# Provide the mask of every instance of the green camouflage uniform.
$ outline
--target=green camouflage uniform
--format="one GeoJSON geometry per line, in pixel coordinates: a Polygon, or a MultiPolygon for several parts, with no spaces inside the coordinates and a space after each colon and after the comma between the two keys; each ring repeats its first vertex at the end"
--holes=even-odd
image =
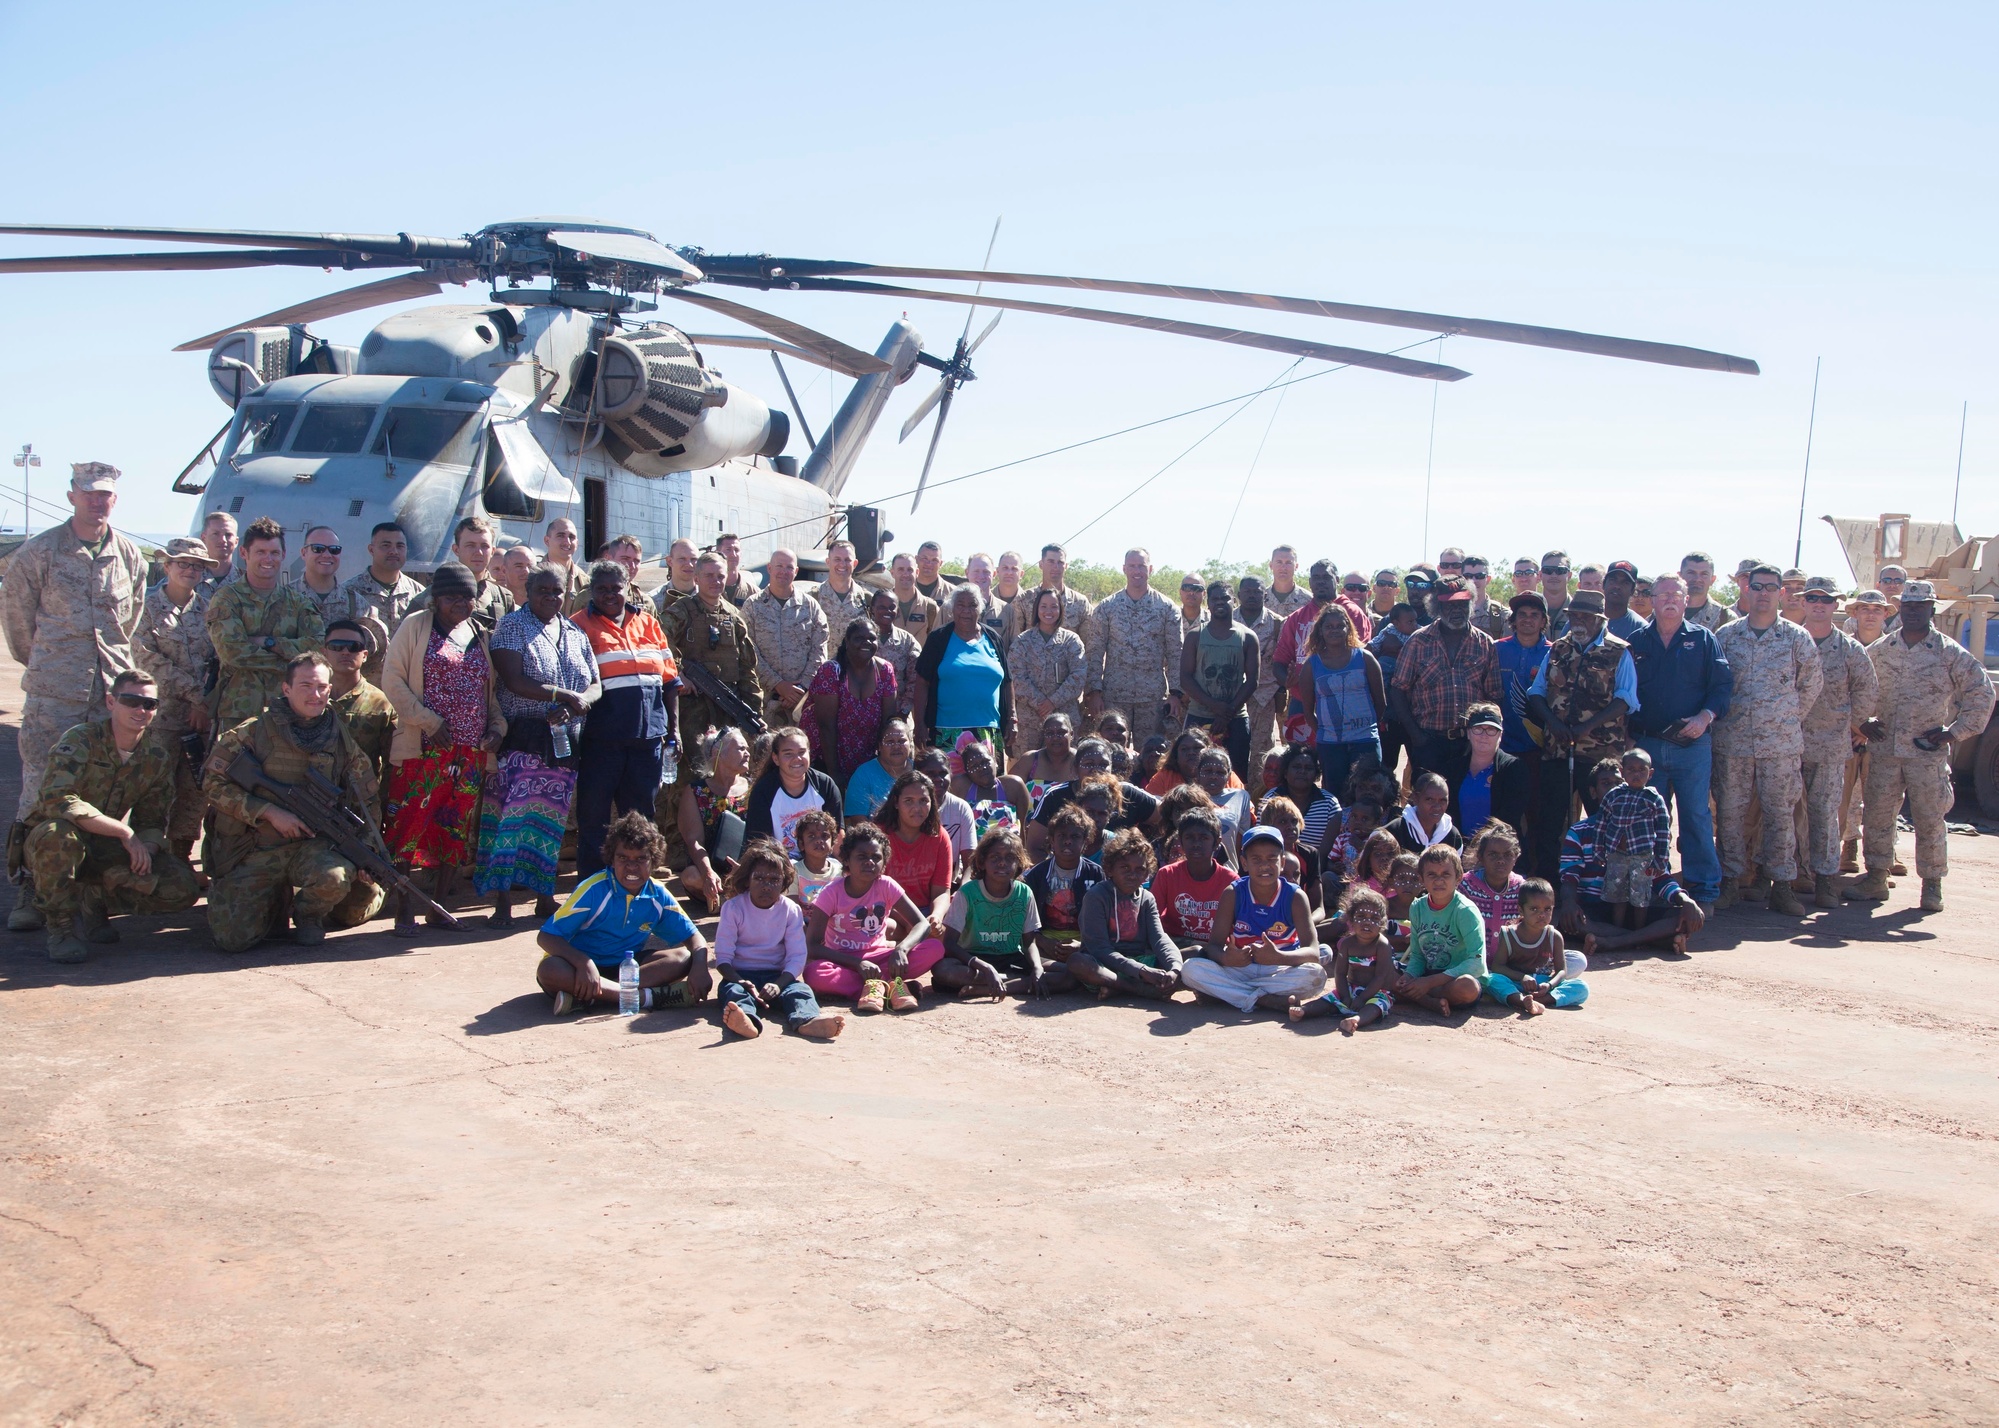
{"type": "Polygon", "coordinates": [[[375,625],[378,640],[376,649],[368,654],[361,671],[368,682],[380,684],[384,655],[388,642],[426,587],[400,572],[392,584],[384,584],[376,579],[370,569],[364,569],[341,586],[347,597],[346,616],[375,625]]]}
{"type": "MultiPolygon", "coordinates": [[[[160,705],[149,732],[162,736],[178,750],[179,739],[192,729],[192,708],[206,701],[205,685],[212,649],[205,620],[210,591],[198,585],[185,606],[175,607],[163,582],[147,591],[143,619],[134,641],[135,659],[155,679],[160,705]]],[[[173,811],[167,832],[173,849],[185,859],[200,834],[205,805],[195,773],[185,756],[176,756],[173,811]]]]}
{"type": "Polygon", "coordinates": [[[217,684],[209,702],[216,729],[229,729],[258,715],[279,697],[286,666],[296,655],[323,647],[324,626],[317,606],[295,587],[280,583],[267,593],[259,593],[246,579],[227,582],[211,596],[206,619],[219,670],[217,684]]]}
{"type": "Polygon", "coordinates": [[[208,918],[216,944],[225,952],[247,951],[274,928],[281,892],[294,888],[293,918],[331,922],[357,888],[355,869],[324,839],[284,839],[257,817],[269,803],[229,779],[228,765],[245,748],[256,754],[272,780],[299,783],[310,768],[343,790],[353,807],[372,810],[379,806],[380,787],[368,761],[337,716],[333,738],[322,751],[307,751],[294,739],[290,707],[282,702],[219,737],[205,766],[204,790],[215,815],[215,827],[203,854],[213,879],[208,894],[208,918]]]}
{"type": "Polygon", "coordinates": [[[1905,792],[1916,837],[1916,870],[1921,879],[1943,878],[1948,872],[1945,820],[1955,800],[1948,747],[1925,752],[1912,744],[1912,738],[1941,725],[1960,738],[1975,739],[1990,720],[1995,700],[1993,681],[1977,659],[1960,644],[1934,629],[1913,647],[1899,633],[1885,634],[1866,648],[1879,682],[1879,717],[1887,725],[1888,738],[1874,743],[1868,753],[1865,798],[1865,854],[1868,873],[1886,873],[1893,861],[1895,820],[1905,792]]]}
{"type": "Polygon", "coordinates": [[[1835,876],[1839,873],[1842,815],[1847,767],[1853,756],[1852,728],[1875,716],[1879,695],[1877,678],[1870,658],[1857,640],[1835,628],[1822,640],[1816,641],[1824,674],[1823,687],[1804,723],[1802,772],[1806,815],[1806,848],[1803,860],[1812,876],[1835,876]]]}
{"type": "MultiPolygon", "coordinates": [[[[353,690],[332,700],[332,707],[341,715],[350,736],[375,775],[378,785],[385,787],[388,771],[388,756],[396,728],[395,710],[384,692],[363,677],[353,690]]],[[[356,926],[373,918],[384,904],[387,892],[362,875],[348,897],[325,918],[330,927],[342,928],[356,926]]],[[[370,818],[379,826],[381,810],[379,804],[370,810],[370,818]]]]}
{"type": "MultiPolygon", "coordinates": [[[[724,600],[711,612],[696,593],[673,601],[660,621],[676,663],[683,669],[691,662],[702,664],[755,711],[762,709],[763,691],[758,675],[757,653],[748,624],[740,612],[724,600]]],[[[719,728],[729,722],[688,683],[680,692],[678,729],[682,753],[698,747],[704,731],[711,725],[719,728]]],[[[683,756],[681,768],[686,769],[689,760],[683,756]]]]}
{"type": "Polygon", "coordinates": [[[150,727],[128,759],[120,758],[108,720],[76,725],[62,735],[48,757],[37,801],[29,811],[25,858],[33,872],[37,901],[53,936],[72,927],[87,888],[100,889],[109,913],[171,913],[193,906],[199,890],[189,865],[167,850],[167,830],[174,797],[174,765],[182,762],[175,740],[150,727]],[[125,821],[152,856],[150,872],[143,878],[132,873],[126,848],[116,839],[80,830],[73,820],[93,815],[125,821]]]}
{"type": "Polygon", "coordinates": [[[1755,860],[1773,881],[1788,883],[1797,875],[1794,810],[1803,795],[1804,724],[1824,685],[1824,667],[1817,644],[1802,626],[1781,618],[1759,635],[1746,618],[1728,621],[1714,637],[1735,676],[1730,712],[1713,725],[1713,779],[1717,812],[1717,837],[1724,878],[1739,879],[1751,865],[1748,849],[1752,801],[1759,801],[1763,812],[1759,855],[1755,860]]]}

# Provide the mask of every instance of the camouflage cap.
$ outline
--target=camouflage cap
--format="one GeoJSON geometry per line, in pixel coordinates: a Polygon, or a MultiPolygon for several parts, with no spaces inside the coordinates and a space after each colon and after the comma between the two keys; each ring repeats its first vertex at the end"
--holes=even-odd
{"type": "Polygon", "coordinates": [[[1603,615],[1605,611],[1605,600],[1601,591],[1579,591],[1570,598],[1566,607],[1570,613],[1603,615]]]}
{"type": "Polygon", "coordinates": [[[1805,579],[1803,588],[1806,593],[1822,592],[1834,594],[1838,594],[1838,586],[1832,578],[1824,576],[1812,576],[1805,579]]]}
{"type": "Polygon", "coordinates": [[[1927,580],[1916,580],[1908,583],[1901,596],[1901,603],[1933,603],[1936,597],[1933,583],[1927,580]]]}
{"type": "Polygon", "coordinates": [[[72,463],[72,476],[70,487],[73,491],[115,491],[117,482],[122,473],[116,468],[106,463],[98,462],[72,463]]]}
{"type": "Polygon", "coordinates": [[[202,541],[192,537],[175,537],[168,541],[161,558],[165,561],[187,560],[211,567],[219,566],[219,561],[211,555],[202,541]]]}
{"type": "Polygon", "coordinates": [[[1803,582],[1807,580],[1807,575],[1805,571],[1799,568],[1785,569],[1781,574],[1781,578],[1784,583],[1803,582]]]}
{"type": "Polygon", "coordinates": [[[1739,580],[1747,576],[1754,567],[1762,563],[1757,557],[1744,557],[1738,564],[1735,571],[1735,577],[1739,580]]]}
{"type": "Polygon", "coordinates": [[[1886,608],[1891,603],[1882,591],[1870,588],[1859,593],[1851,603],[1857,605],[1886,608]]]}

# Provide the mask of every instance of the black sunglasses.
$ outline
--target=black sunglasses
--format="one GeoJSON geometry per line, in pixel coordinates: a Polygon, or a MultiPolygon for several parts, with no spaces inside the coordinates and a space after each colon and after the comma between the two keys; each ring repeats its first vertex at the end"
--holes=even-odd
{"type": "Polygon", "coordinates": [[[1440,562],[1438,568],[1441,573],[1461,572],[1463,568],[1461,563],[1440,562]]]}
{"type": "Polygon", "coordinates": [[[130,708],[156,711],[160,702],[157,697],[121,692],[114,696],[118,702],[130,708]]]}
{"type": "Polygon", "coordinates": [[[1377,577],[1373,582],[1375,586],[1385,588],[1392,588],[1398,585],[1399,581],[1395,578],[1390,576],[1377,577]]]}
{"type": "Polygon", "coordinates": [[[1570,567],[1557,565],[1541,566],[1540,573],[1544,575],[1558,575],[1565,576],[1570,573],[1570,567]]]}
{"type": "Polygon", "coordinates": [[[1772,592],[1782,590],[1781,582],[1775,583],[1759,583],[1753,580],[1748,583],[1747,588],[1753,591],[1764,592],[1772,592]]]}
{"type": "Polygon", "coordinates": [[[360,641],[345,639],[330,639],[325,642],[325,649],[334,652],[354,652],[364,649],[365,645],[360,641]]]}
{"type": "Polygon", "coordinates": [[[308,543],[304,549],[317,554],[331,554],[338,555],[342,553],[344,546],[337,544],[315,543],[308,543]]]}
{"type": "Polygon", "coordinates": [[[1822,592],[1808,592],[1802,597],[1806,603],[1814,603],[1833,604],[1837,602],[1834,595],[1822,592]]]}
{"type": "Polygon", "coordinates": [[[1354,593],[1365,592],[1369,587],[1364,581],[1345,584],[1343,588],[1346,592],[1354,593]]]}

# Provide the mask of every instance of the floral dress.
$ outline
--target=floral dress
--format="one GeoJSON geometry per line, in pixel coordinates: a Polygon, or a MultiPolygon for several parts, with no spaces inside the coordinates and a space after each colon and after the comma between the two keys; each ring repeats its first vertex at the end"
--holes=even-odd
{"type": "Polygon", "coordinates": [[[476,852],[481,794],[486,757],[482,746],[487,727],[487,702],[492,673],[486,652],[476,640],[460,647],[433,630],[423,662],[423,705],[444,717],[444,726],[424,739],[424,753],[393,768],[384,809],[384,838],[392,858],[413,868],[470,865],[476,852]]]}
{"type": "Polygon", "coordinates": [[[874,657],[875,685],[871,697],[858,697],[844,677],[839,662],[830,659],[820,667],[808,688],[804,725],[815,763],[827,769],[843,788],[860,766],[875,758],[884,711],[897,709],[898,685],[895,670],[889,662],[878,656],[874,657]],[[829,757],[823,752],[819,721],[812,712],[815,697],[822,694],[836,694],[838,701],[835,728],[835,745],[829,757]]]}

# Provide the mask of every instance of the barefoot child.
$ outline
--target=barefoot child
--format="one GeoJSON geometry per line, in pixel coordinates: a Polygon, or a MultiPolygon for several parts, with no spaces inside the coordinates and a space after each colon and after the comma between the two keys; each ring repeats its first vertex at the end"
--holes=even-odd
{"type": "Polygon", "coordinates": [[[1555,894],[1552,886],[1539,878],[1525,881],[1520,894],[1520,919],[1502,930],[1489,989],[1495,999],[1521,1010],[1524,1015],[1538,1015],[1542,1006],[1579,1004],[1588,993],[1573,977],[1563,935],[1553,925],[1555,894]],[[1572,984],[1569,992],[1557,992],[1558,985],[1572,984]]]}
{"type": "Polygon", "coordinates": [[[1525,880],[1514,871],[1521,850],[1517,837],[1510,825],[1498,820],[1488,821],[1472,842],[1476,865],[1460,880],[1459,891],[1479,909],[1485,930],[1489,966],[1496,957],[1500,928],[1519,919],[1519,892],[1525,880]]]}
{"type": "Polygon", "coordinates": [[[1448,1019],[1454,1009],[1475,1003],[1484,990],[1487,977],[1484,926],[1476,907],[1457,890],[1463,869],[1456,850],[1442,845],[1428,847],[1418,860],[1418,874],[1425,894],[1410,907],[1411,940],[1404,974],[1393,989],[1396,997],[1413,1001],[1448,1019]]]}
{"type": "Polygon", "coordinates": [[[1320,853],[1301,844],[1301,835],[1306,819],[1289,797],[1278,795],[1268,799],[1262,807],[1261,822],[1276,829],[1286,842],[1282,873],[1285,878],[1298,884],[1305,893],[1315,916],[1321,905],[1322,885],[1320,853]]]}
{"type": "Polygon", "coordinates": [[[1410,922],[1413,904],[1418,900],[1423,887],[1417,854],[1399,851],[1394,857],[1390,872],[1389,886],[1386,896],[1392,918],[1404,923],[1410,922]]]}
{"type": "Polygon", "coordinates": [[[833,817],[822,809],[814,809],[800,816],[793,826],[793,835],[799,849],[799,856],[791,861],[793,877],[787,894],[803,908],[809,908],[821,890],[844,875],[840,861],[832,855],[833,844],[841,828],[833,817]]]}
{"type": "Polygon", "coordinates": [[[599,1002],[617,1005],[619,968],[629,952],[637,957],[642,1009],[697,1005],[705,1000],[711,984],[707,943],[665,887],[651,875],[665,857],[667,844],[653,823],[635,811],[620,817],[606,830],[602,845],[606,866],[582,881],[540,930],[536,941],[544,954],[537,969],[537,983],[550,994],[554,1015],[599,1002]]]}
{"type": "Polygon", "coordinates": [[[1293,996],[1316,996],[1325,986],[1326,974],[1320,963],[1317,931],[1304,891],[1282,877],[1283,838],[1275,829],[1259,824],[1245,833],[1242,857],[1245,873],[1221,899],[1203,955],[1189,959],[1182,971],[1182,981],[1198,994],[1224,1002],[1245,1013],[1258,1009],[1286,1011],[1293,996]]]}
{"type": "Polygon", "coordinates": [[[1066,964],[1075,981],[1103,997],[1116,990],[1156,999],[1168,999],[1181,982],[1182,959],[1179,950],[1165,933],[1155,898],[1145,885],[1157,866],[1153,850],[1141,830],[1128,829],[1114,836],[1103,852],[1103,878],[1084,897],[1081,913],[1081,945],[1066,964]]]}
{"type": "Polygon", "coordinates": [[[1387,902],[1378,892],[1359,887],[1349,893],[1340,918],[1346,931],[1334,946],[1332,986],[1320,997],[1309,999],[1293,996],[1288,1014],[1293,1022],[1336,1013],[1341,1018],[1341,1033],[1350,1035],[1361,1026],[1386,1018],[1394,1006],[1392,987],[1398,974],[1393,949],[1385,935],[1388,922],[1387,902]]]}
{"type": "Polygon", "coordinates": [[[1082,899],[1105,876],[1100,865],[1082,855],[1096,830],[1090,815],[1071,804],[1058,811],[1048,823],[1050,854],[1028,872],[1024,880],[1035,899],[1040,927],[1036,942],[1046,963],[1065,963],[1081,944],[1080,921],[1082,899]]]}
{"type": "Polygon", "coordinates": [[[1345,892],[1360,880],[1360,855],[1369,838],[1381,825],[1383,810],[1379,801],[1371,797],[1358,798],[1347,808],[1342,832],[1336,837],[1328,850],[1323,873],[1327,906],[1336,907],[1343,906],[1345,892]]]}
{"type": "Polygon", "coordinates": [[[888,836],[875,824],[863,821],[850,826],[840,845],[844,876],[821,890],[807,914],[807,961],[803,979],[816,994],[856,998],[857,1011],[880,1012],[886,1002],[899,1012],[914,1009],[918,999],[909,985],[943,959],[942,941],[929,937],[930,920],[895,880],[887,876],[888,836]],[[890,936],[896,927],[903,929],[895,941],[890,936]]]}
{"type": "Polygon", "coordinates": [[[982,838],[971,858],[972,877],[958,888],[946,913],[945,956],[932,975],[938,987],[957,987],[961,996],[977,993],[1041,998],[1073,987],[1074,981],[1060,963],[1051,969],[1044,965],[1035,936],[1041,925],[1032,891],[1019,879],[1027,864],[1021,841],[1008,829],[993,829],[982,838]]]}
{"type": "Polygon", "coordinates": [[[774,1010],[786,1028],[811,1039],[832,1040],[845,1028],[843,1016],[822,1012],[811,990],[802,979],[807,953],[805,912],[782,893],[793,871],[779,843],[761,837],[745,846],[724,887],[729,895],[720,912],[715,949],[722,1024],[735,1036],[751,1040],[761,1035],[764,1010],[774,1010]]]}

